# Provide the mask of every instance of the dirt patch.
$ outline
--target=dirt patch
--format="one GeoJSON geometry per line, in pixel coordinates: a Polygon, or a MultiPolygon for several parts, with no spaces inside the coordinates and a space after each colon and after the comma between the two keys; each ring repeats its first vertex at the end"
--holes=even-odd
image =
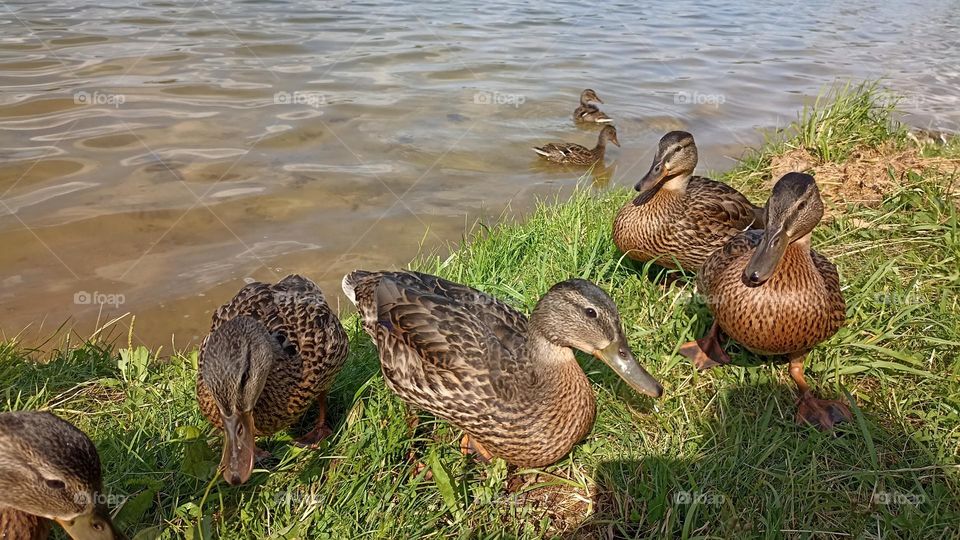
{"type": "Polygon", "coordinates": [[[546,517],[550,519],[550,535],[561,535],[576,530],[591,515],[593,495],[584,489],[560,482],[555,478],[544,475],[522,475],[509,478],[504,494],[513,499],[517,505],[531,509],[536,517],[541,518],[546,517]]]}
{"type": "Polygon", "coordinates": [[[922,172],[929,169],[936,169],[945,174],[960,173],[960,160],[921,156],[922,145],[912,144],[906,149],[897,149],[891,143],[877,148],[857,148],[843,163],[823,162],[805,149],[795,149],[772,158],[770,168],[771,178],[767,184],[770,188],[780,177],[789,172],[805,172],[814,175],[823,196],[837,205],[853,204],[875,206],[898,185],[906,182],[906,176],[911,172],[922,172]]]}

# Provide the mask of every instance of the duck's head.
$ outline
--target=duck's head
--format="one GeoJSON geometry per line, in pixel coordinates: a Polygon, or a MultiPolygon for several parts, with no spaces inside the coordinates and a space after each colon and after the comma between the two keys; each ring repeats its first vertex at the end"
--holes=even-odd
{"type": "Polygon", "coordinates": [[[216,402],[221,415],[224,432],[224,444],[221,463],[224,478],[230,485],[238,485],[247,481],[252,473],[255,455],[255,426],[253,412],[276,358],[282,354],[278,341],[271,336],[262,322],[250,316],[240,316],[225,322],[208,336],[205,346],[201,373],[203,380],[216,402]]]}
{"type": "Polygon", "coordinates": [[[100,458],[93,443],[85,434],[71,424],[49,413],[43,412],[0,412],[0,505],[8,506],[29,514],[54,520],[64,528],[71,538],[81,540],[102,540],[124,538],[114,528],[103,500],[100,458]]]}
{"type": "Polygon", "coordinates": [[[598,137],[598,146],[604,146],[608,142],[620,147],[620,144],[618,140],[616,128],[612,125],[607,124],[601,130],[598,137]]]}
{"type": "Polygon", "coordinates": [[[792,172],[785,175],[776,183],[765,208],[765,226],[762,239],[744,270],[741,281],[748,286],[755,287],[762,285],[774,275],[790,243],[804,241],[809,245],[810,234],[822,218],[824,210],[822,200],[814,178],[808,174],[792,172]]]}
{"type": "Polygon", "coordinates": [[[697,148],[692,135],[684,131],[671,131],[660,139],[657,151],[650,169],[646,174],[635,186],[635,190],[639,192],[641,197],[647,194],[651,194],[668,184],[677,189],[682,188],[695,170],[698,160],[697,148]]]}
{"type": "Polygon", "coordinates": [[[663,394],[663,387],[639,364],[627,342],[617,307],[609,296],[595,284],[581,279],[572,279],[554,285],[540,300],[534,310],[530,320],[531,328],[538,332],[554,345],[577,349],[597,357],[611,368],[636,391],[658,398],[663,394]]]}
{"type": "Polygon", "coordinates": [[[580,96],[580,102],[582,106],[586,106],[592,102],[603,103],[603,102],[596,93],[593,89],[584,89],[580,96]]]}

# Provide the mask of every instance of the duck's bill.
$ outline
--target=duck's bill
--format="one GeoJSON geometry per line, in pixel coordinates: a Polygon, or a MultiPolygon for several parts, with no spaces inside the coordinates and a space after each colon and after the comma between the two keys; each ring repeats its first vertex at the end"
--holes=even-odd
{"type": "Polygon", "coordinates": [[[252,411],[223,417],[224,431],[224,447],[220,466],[223,472],[224,479],[231,485],[237,485],[247,482],[252,472],[255,456],[254,421],[252,411]]]}
{"type": "Polygon", "coordinates": [[[628,345],[623,341],[615,341],[605,348],[595,351],[594,355],[612,369],[636,391],[657,398],[661,397],[663,393],[663,386],[639,364],[628,345]]]}
{"type": "Polygon", "coordinates": [[[785,253],[789,242],[786,234],[781,230],[774,231],[766,230],[761,241],[744,270],[742,278],[744,284],[750,287],[756,287],[763,284],[772,277],[785,253]]]}
{"type": "Polygon", "coordinates": [[[89,513],[78,516],[70,520],[56,520],[73,540],[125,540],[125,536],[116,531],[108,514],[106,509],[99,506],[89,513]]]}
{"type": "Polygon", "coordinates": [[[635,184],[634,189],[642,195],[656,189],[661,185],[667,174],[666,169],[663,165],[655,161],[654,163],[643,178],[635,184]]]}

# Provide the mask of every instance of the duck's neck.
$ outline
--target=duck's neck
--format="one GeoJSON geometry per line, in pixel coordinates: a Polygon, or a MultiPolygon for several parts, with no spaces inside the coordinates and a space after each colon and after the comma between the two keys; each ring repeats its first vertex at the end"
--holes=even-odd
{"type": "Polygon", "coordinates": [[[666,192],[675,193],[683,193],[686,189],[690,179],[692,176],[692,171],[688,171],[676,175],[670,178],[662,185],[660,189],[666,192]]]}
{"type": "Polygon", "coordinates": [[[543,334],[534,330],[529,333],[526,343],[526,354],[532,369],[537,372],[537,378],[541,383],[537,398],[543,403],[545,408],[569,408],[572,415],[588,413],[592,420],[594,399],[590,384],[571,349],[554,343],[543,334]],[[591,407],[585,406],[588,401],[591,407]],[[586,408],[590,410],[578,410],[586,408]]]}

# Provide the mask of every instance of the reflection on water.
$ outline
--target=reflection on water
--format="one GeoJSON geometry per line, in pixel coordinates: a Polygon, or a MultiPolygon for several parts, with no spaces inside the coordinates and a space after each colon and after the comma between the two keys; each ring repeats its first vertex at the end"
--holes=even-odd
{"type": "Polygon", "coordinates": [[[703,169],[726,169],[745,146],[759,143],[757,129],[784,125],[808,98],[834,79],[887,77],[889,85],[905,93],[910,122],[937,129],[957,128],[957,3],[922,1],[879,7],[867,2],[804,2],[786,8],[758,2],[680,0],[641,10],[629,1],[610,6],[557,1],[542,9],[511,3],[450,1],[425,8],[403,2],[211,1],[150,0],[133,7],[109,0],[94,4],[52,0],[6,3],[0,21],[0,208],[1,328],[8,337],[31,325],[26,338],[48,335],[68,317],[87,335],[102,308],[104,317],[128,311],[137,314],[136,337],[150,344],[186,345],[206,331],[209,312],[249,279],[273,280],[297,271],[316,279],[340,305],[339,276],[353,268],[403,265],[424,245],[435,248],[458,238],[475,218],[495,219],[508,204],[521,212],[537,196],[573,186],[583,171],[541,167],[529,147],[554,140],[593,143],[597,127],[574,126],[570,118],[581,89],[594,87],[606,101],[603,110],[615,118],[622,147],[608,150],[607,166],[591,173],[593,185],[632,184],[649,164],[653,147],[663,131],[684,128],[698,136],[703,169]]]}

